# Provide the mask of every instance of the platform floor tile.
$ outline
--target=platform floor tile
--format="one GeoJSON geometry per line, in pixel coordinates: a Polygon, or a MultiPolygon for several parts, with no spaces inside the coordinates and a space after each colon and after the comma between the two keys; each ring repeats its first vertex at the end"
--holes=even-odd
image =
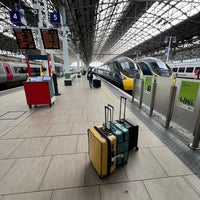
{"type": "Polygon", "coordinates": [[[79,114],[77,113],[75,114],[76,113],[70,115],[68,120],[67,123],[77,123],[81,121],[82,122],[88,122],[87,115],[88,114],[79,114]]]}
{"type": "Polygon", "coordinates": [[[20,135],[20,138],[24,138],[37,137],[42,137],[46,135],[48,130],[49,129],[51,125],[45,124],[41,125],[33,125],[29,126],[27,130],[22,133],[24,134],[20,135]]]}
{"type": "Polygon", "coordinates": [[[35,111],[36,113],[34,114],[27,118],[21,122],[21,125],[37,125],[35,126],[40,125],[44,125],[48,124],[49,120],[50,120],[50,116],[46,115],[48,116],[42,117],[38,117],[37,114],[36,115],[37,111],[36,109],[35,111]]]}
{"type": "Polygon", "coordinates": [[[199,195],[200,197],[200,179],[195,175],[187,175],[189,176],[184,176],[185,179],[193,188],[199,195]]]}
{"type": "Polygon", "coordinates": [[[78,137],[78,141],[76,149],[76,153],[79,153],[88,152],[88,135],[79,135],[78,137]]]}
{"type": "Polygon", "coordinates": [[[59,189],[63,188],[72,187],[84,186],[85,178],[85,164],[86,154],[70,154],[72,155],[67,155],[57,156],[53,157],[52,161],[50,165],[46,175],[41,185],[40,190],[59,189]]]}
{"type": "Polygon", "coordinates": [[[51,200],[52,191],[46,191],[44,192],[40,192],[28,193],[18,194],[8,195],[4,196],[2,200],[51,200]]]}
{"type": "Polygon", "coordinates": [[[8,171],[11,167],[16,161],[15,159],[7,160],[9,159],[5,160],[0,160],[0,181],[2,178],[8,171]]]}
{"type": "Polygon", "coordinates": [[[138,138],[138,145],[140,148],[151,147],[164,146],[164,144],[150,131],[140,131],[138,138]]]}
{"type": "Polygon", "coordinates": [[[2,138],[3,139],[20,138],[19,137],[30,127],[28,126],[18,126],[14,127],[9,127],[9,129],[6,133],[2,138]]]}
{"type": "Polygon", "coordinates": [[[151,200],[149,197],[144,185],[141,181],[139,181],[135,182],[119,183],[115,184],[103,185],[100,186],[101,196],[101,200],[125,200],[123,199],[130,200],[151,200]]]}
{"type": "Polygon", "coordinates": [[[144,181],[144,183],[151,198],[151,199],[156,200],[188,200],[190,199],[195,200],[199,200],[200,198],[200,197],[186,181],[181,177],[169,177],[171,178],[166,178],[150,180],[144,181]]]}
{"type": "Polygon", "coordinates": [[[59,115],[58,116],[54,116],[50,118],[47,122],[47,124],[64,124],[68,122],[69,116],[65,116],[59,115]]]}
{"type": "Polygon", "coordinates": [[[0,138],[4,136],[8,131],[12,129],[12,127],[2,126],[0,126],[0,138]]]}
{"type": "Polygon", "coordinates": [[[73,128],[73,123],[69,124],[65,124],[67,123],[63,124],[55,124],[51,125],[47,132],[46,136],[52,136],[65,135],[69,135],[71,134],[72,126],[73,128]]]}
{"type": "Polygon", "coordinates": [[[86,187],[76,188],[60,190],[56,190],[53,192],[52,199],[50,200],[64,200],[68,199],[75,200],[100,200],[100,194],[98,185],[93,187],[86,187]]]}
{"type": "Polygon", "coordinates": [[[117,168],[113,173],[113,174],[107,177],[104,177],[103,179],[98,176],[98,175],[91,164],[90,159],[89,161],[89,157],[87,154],[86,167],[86,179],[85,184],[89,186],[90,185],[94,185],[110,183],[114,183],[128,181],[128,178],[125,171],[124,167],[117,168]]]}
{"type": "Polygon", "coordinates": [[[45,152],[44,151],[44,155],[55,155],[66,154],[70,154],[75,153],[76,148],[78,139],[78,136],[76,135],[72,135],[74,136],[59,136],[53,137],[48,146],[45,152]]]}
{"type": "Polygon", "coordinates": [[[0,140],[0,159],[4,159],[8,157],[20,144],[21,143],[25,140],[23,139],[14,139],[12,140],[0,140]]]}
{"type": "Polygon", "coordinates": [[[158,162],[152,154],[148,148],[140,148],[139,151],[135,152],[130,152],[129,157],[128,163],[125,167],[126,173],[128,177],[129,180],[137,180],[148,179],[153,178],[166,177],[167,175],[163,168],[162,168],[158,162]]]}
{"type": "Polygon", "coordinates": [[[88,114],[88,122],[94,122],[94,123],[98,121],[98,122],[102,122],[102,124],[105,120],[105,114],[88,114]]]}
{"type": "Polygon", "coordinates": [[[156,148],[150,148],[150,150],[154,156],[158,161],[162,167],[169,176],[176,176],[183,175],[192,174],[191,170],[174,154],[166,147],[158,147],[156,148]]]}
{"type": "Polygon", "coordinates": [[[71,134],[87,134],[87,129],[95,125],[95,123],[93,122],[82,122],[78,123],[73,123],[73,125],[72,129],[71,134]]]}
{"type": "Polygon", "coordinates": [[[11,158],[20,158],[27,157],[42,156],[42,155],[46,148],[51,138],[49,137],[41,138],[31,138],[25,139],[23,143],[8,157],[11,158]]]}
{"type": "Polygon", "coordinates": [[[3,178],[0,181],[0,194],[8,194],[25,192],[36,191],[39,189],[39,186],[45,174],[50,161],[50,157],[38,157],[34,158],[29,158],[19,159],[3,178]]]}

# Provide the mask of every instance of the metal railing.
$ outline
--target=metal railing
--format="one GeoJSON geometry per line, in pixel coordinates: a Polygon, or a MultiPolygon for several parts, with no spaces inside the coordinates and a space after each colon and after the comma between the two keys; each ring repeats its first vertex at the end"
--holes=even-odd
{"type": "Polygon", "coordinates": [[[157,77],[145,76],[141,79],[134,79],[134,86],[132,94],[132,103],[137,102],[138,107],[141,108],[145,105],[149,108],[149,114],[151,117],[154,111],[160,114],[165,118],[165,128],[168,129],[171,121],[177,124],[182,127],[190,133],[193,134],[193,142],[188,146],[195,150],[199,149],[200,135],[200,92],[199,87],[200,83],[198,80],[180,79],[173,79],[165,77],[157,77]]]}

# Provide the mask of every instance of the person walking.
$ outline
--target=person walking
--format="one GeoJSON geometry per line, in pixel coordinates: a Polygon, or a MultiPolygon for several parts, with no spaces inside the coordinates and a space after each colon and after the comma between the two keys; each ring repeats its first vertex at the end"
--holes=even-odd
{"type": "Polygon", "coordinates": [[[93,88],[93,74],[94,74],[91,67],[90,69],[89,67],[89,70],[87,74],[87,80],[88,78],[90,88],[93,88]]]}

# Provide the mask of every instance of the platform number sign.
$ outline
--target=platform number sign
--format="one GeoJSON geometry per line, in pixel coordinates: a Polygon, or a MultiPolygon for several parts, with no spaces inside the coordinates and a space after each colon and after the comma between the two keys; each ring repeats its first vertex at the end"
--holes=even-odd
{"type": "Polygon", "coordinates": [[[20,12],[18,11],[12,11],[11,10],[10,15],[11,22],[16,23],[20,23],[21,21],[20,16],[20,12]]]}
{"type": "Polygon", "coordinates": [[[52,12],[54,13],[50,13],[50,20],[51,24],[56,25],[60,25],[61,23],[60,17],[60,13],[58,12],[52,12]]]}
{"type": "Polygon", "coordinates": [[[27,23],[24,15],[21,15],[23,14],[19,12],[21,11],[10,11],[10,19],[13,24],[22,25],[27,25],[27,23]]]}

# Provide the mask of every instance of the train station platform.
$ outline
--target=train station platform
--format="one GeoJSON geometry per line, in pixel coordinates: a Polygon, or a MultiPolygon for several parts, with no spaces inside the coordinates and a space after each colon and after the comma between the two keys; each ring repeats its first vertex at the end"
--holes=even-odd
{"type": "MultiPolygon", "coordinates": [[[[119,111],[119,96],[126,95],[108,84],[102,81],[102,87],[97,89],[90,89],[85,75],[80,78],[73,80],[72,86],[64,86],[64,78],[58,78],[58,85],[60,96],[56,96],[55,105],[40,105],[36,108],[34,107],[30,110],[26,103],[25,93],[23,88],[14,90],[0,94],[0,200],[94,200],[120,200],[124,199],[131,200],[200,200],[200,180],[190,167],[181,161],[165,141],[170,138],[167,131],[161,128],[157,131],[155,126],[159,126],[147,116],[132,105],[129,96],[127,101],[126,117],[133,121],[139,125],[139,138],[138,142],[139,150],[130,152],[129,157],[128,164],[115,170],[113,174],[106,178],[100,179],[91,165],[88,156],[88,146],[87,129],[92,126],[97,125],[101,125],[104,121],[104,106],[110,103],[115,107],[115,114],[114,118],[117,119],[119,111]],[[160,132],[165,131],[165,134],[159,137],[156,132],[160,132]]],[[[185,151],[190,151],[185,147],[185,151]]]]}

